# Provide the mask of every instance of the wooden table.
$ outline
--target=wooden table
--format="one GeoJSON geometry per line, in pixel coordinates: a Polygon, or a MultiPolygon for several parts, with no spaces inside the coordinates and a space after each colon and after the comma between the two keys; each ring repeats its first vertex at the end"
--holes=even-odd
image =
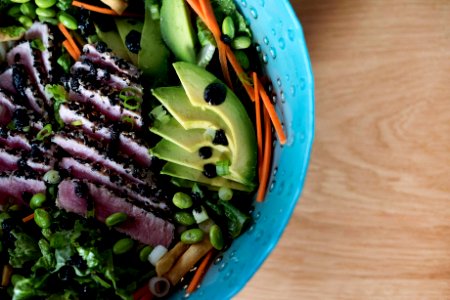
{"type": "Polygon", "coordinates": [[[284,235],[275,251],[236,299],[450,299],[450,0],[368,0],[358,1],[336,0],[301,0],[292,2],[303,25],[315,75],[316,87],[316,136],[308,175],[302,197],[284,235]]]}

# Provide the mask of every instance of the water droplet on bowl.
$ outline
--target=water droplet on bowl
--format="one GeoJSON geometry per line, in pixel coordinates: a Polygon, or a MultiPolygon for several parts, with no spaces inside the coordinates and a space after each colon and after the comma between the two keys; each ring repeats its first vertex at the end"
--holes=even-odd
{"type": "Polygon", "coordinates": [[[278,171],[278,167],[274,167],[273,172],[273,176],[277,176],[276,175],[278,171]]]}
{"type": "Polygon", "coordinates": [[[306,80],[303,78],[301,78],[300,81],[300,86],[301,90],[304,90],[306,87],[306,80]]]}
{"type": "Polygon", "coordinates": [[[273,36],[276,36],[276,31],[273,27],[271,31],[273,36]]]}
{"type": "Polygon", "coordinates": [[[276,104],[277,100],[277,96],[275,94],[274,96],[273,94],[272,99],[273,104],[276,104]]]}
{"type": "Polygon", "coordinates": [[[226,264],[225,262],[221,264],[218,269],[219,272],[223,271],[226,267],[227,266],[227,262],[226,264]]]}
{"type": "Polygon", "coordinates": [[[265,0],[260,0],[259,2],[262,7],[264,7],[265,3],[265,0]]]}
{"type": "Polygon", "coordinates": [[[223,259],[223,255],[222,257],[221,255],[217,257],[214,262],[215,265],[219,264],[222,260],[223,259]]]}
{"type": "Polygon", "coordinates": [[[284,37],[283,39],[282,37],[278,39],[278,44],[280,48],[281,49],[285,49],[285,42],[284,37]]]}
{"type": "Polygon", "coordinates": [[[261,214],[260,212],[257,212],[254,217],[255,220],[258,220],[260,218],[261,214]]]}
{"type": "Polygon", "coordinates": [[[296,90],[294,85],[293,84],[290,88],[290,92],[292,96],[295,96],[296,90]]]}
{"type": "Polygon", "coordinates": [[[269,44],[269,40],[267,36],[266,35],[263,39],[263,41],[267,46],[269,44]]]}
{"type": "Polygon", "coordinates": [[[183,295],[182,298],[183,299],[184,298],[185,299],[190,297],[190,293],[187,293],[183,295]]]}
{"type": "Polygon", "coordinates": [[[276,78],[278,79],[276,81],[278,86],[281,87],[282,83],[280,78],[276,78]]]}
{"type": "Polygon", "coordinates": [[[268,63],[268,56],[265,54],[264,53],[262,59],[264,63],[268,63]]]}
{"type": "Polygon", "coordinates": [[[251,226],[250,226],[247,232],[250,234],[252,234],[253,230],[254,232],[255,226],[253,225],[251,226]]]}
{"type": "Polygon", "coordinates": [[[294,30],[290,29],[288,29],[288,36],[291,41],[294,41],[295,35],[294,30]]]}
{"type": "Polygon", "coordinates": [[[281,90],[280,95],[281,103],[285,103],[285,98],[283,90],[282,92],[281,90]]]}
{"type": "Polygon", "coordinates": [[[276,181],[274,180],[273,180],[270,185],[269,191],[271,192],[274,188],[275,186],[276,181]]]}
{"type": "Polygon", "coordinates": [[[247,5],[247,1],[245,0],[241,0],[241,3],[243,7],[246,7],[247,5]]]}
{"type": "Polygon", "coordinates": [[[236,254],[236,250],[234,250],[230,253],[230,257],[234,257],[236,254]]]}
{"type": "Polygon", "coordinates": [[[275,59],[277,55],[276,51],[277,50],[273,47],[270,48],[270,53],[273,59],[275,59]]]}
{"type": "Polygon", "coordinates": [[[224,277],[226,279],[230,278],[233,272],[231,270],[227,272],[224,277]]]}
{"type": "Polygon", "coordinates": [[[254,19],[257,19],[258,18],[258,14],[256,9],[255,8],[251,8],[250,11],[251,14],[254,19]]]}
{"type": "Polygon", "coordinates": [[[264,233],[264,231],[262,230],[258,230],[255,236],[255,240],[257,240],[261,239],[264,233]]]}
{"type": "Polygon", "coordinates": [[[257,45],[256,43],[255,48],[257,52],[261,52],[261,47],[258,43],[257,45]]]}

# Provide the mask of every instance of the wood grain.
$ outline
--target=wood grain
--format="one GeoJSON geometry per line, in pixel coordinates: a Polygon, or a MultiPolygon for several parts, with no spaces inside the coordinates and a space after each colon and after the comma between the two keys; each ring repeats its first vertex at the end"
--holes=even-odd
{"type": "Polygon", "coordinates": [[[308,177],[301,200],[284,235],[275,251],[236,299],[450,299],[450,2],[446,0],[400,0],[396,1],[374,0],[357,1],[337,0],[302,0],[292,2],[303,25],[312,61],[316,83],[316,135],[308,177]]]}

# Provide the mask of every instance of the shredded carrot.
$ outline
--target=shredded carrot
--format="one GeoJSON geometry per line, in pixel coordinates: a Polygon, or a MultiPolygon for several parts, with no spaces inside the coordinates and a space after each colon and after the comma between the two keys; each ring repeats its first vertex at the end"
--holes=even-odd
{"type": "Polygon", "coordinates": [[[260,103],[259,90],[259,83],[256,72],[253,72],[254,93],[255,107],[256,132],[257,138],[257,145],[258,161],[258,165],[259,177],[260,179],[262,175],[261,172],[262,159],[263,141],[262,134],[261,113],[260,103]]]}
{"type": "Polygon", "coordinates": [[[97,13],[108,15],[116,16],[133,17],[144,17],[144,15],[140,14],[125,12],[120,15],[116,12],[114,10],[97,6],[77,1],[73,1],[71,6],[73,6],[86,9],[97,13]]]}
{"type": "Polygon", "coordinates": [[[249,97],[253,102],[255,101],[254,97],[253,90],[249,84],[243,78],[245,77],[242,77],[246,74],[245,72],[239,64],[232,50],[228,47],[227,48],[227,57],[236,74],[246,90],[247,93],[249,97]]]}
{"type": "Polygon", "coordinates": [[[34,219],[34,213],[31,214],[27,216],[22,219],[22,222],[26,223],[34,219]]]}
{"type": "Polygon", "coordinates": [[[265,130],[263,159],[261,169],[261,176],[257,193],[256,201],[260,202],[264,200],[269,179],[270,175],[270,169],[272,157],[272,134],[270,118],[268,111],[264,108],[264,118],[265,130]]]}
{"type": "Polygon", "coordinates": [[[196,0],[187,1],[193,8],[202,20],[212,33],[215,39],[216,43],[218,47],[219,55],[219,59],[223,75],[228,86],[232,89],[232,83],[230,73],[228,68],[227,59],[227,50],[228,46],[221,40],[221,30],[219,26],[210,2],[209,0],[200,0],[195,4],[196,0]]]}
{"type": "MultiPolygon", "coordinates": [[[[71,47],[73,51],[76,56],[75,60],[79,60],[78,59],[81,54],[81,52],[75,42],[73,38],[68,31],[65,26],[61,23],[59,23],[58,26],[59,29],[67,40],[71,47]]],[[[67,50],[67,47],[66,48],[67,50]]]]}
{"type": "Polygon", "coordinates": [[[281,144],[285,144],[286,142],[286,137],[284,132],[282,126],[275,109],[268,96],[263,86],[262,86],[259,81],[259,87],[260,95],[263,101],[265,107],[269,115],[278,137],[281,144]]]}
{"type": "Polygon", "coordinates": [[[78,60],[78,56],[77,55],[73,49],[68,41],[69,40],[65,40],[62,44],[62,45],[66,50],[69,54],[75,61],[78,60]]]}
{"type": "Polygon", "coordinates": [[[133,293],[133,300],[139,300],[147,294],[151,294],[148,284],[149,283],[147,283],[133,293]]]}
{"type": "Polygon", "coordinates": [[[213,250],[210,250],[205,256],[195,272],[195,273],[193,277],[186,290],[186,293],[193,293],[197,288],[202,279],[206,272],[208,267],[212,260],[214,252],[213,250]]]}

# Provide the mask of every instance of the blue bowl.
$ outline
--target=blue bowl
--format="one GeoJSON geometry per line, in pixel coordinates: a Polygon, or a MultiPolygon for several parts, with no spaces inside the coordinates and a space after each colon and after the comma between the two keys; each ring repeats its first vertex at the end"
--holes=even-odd
{"type": "MultiPolygon", "coordinates": [[[[276,107],[283,118],[283,122],[288,139],[287,144],[282,147],[276,141],[271,178],[269,182],[269,190],[263,203],[255,203],[254,224],[240,237],[232,245],[222,256],[222,260],[216,260],[203,280],[199,289],[188,298],[191,299],[229,299],[242,289],[272,251],[280,238],[291,216],[301,192],[306,175],[314,133],[314,86],[311,66],[301,26],[288,0],[235,0],[251,26],[259,54],[266,73],[271,78],[276,96],[276,107]]],[[[184,290],[174,295],[171,299],[185,299],[184,290]]]]}

